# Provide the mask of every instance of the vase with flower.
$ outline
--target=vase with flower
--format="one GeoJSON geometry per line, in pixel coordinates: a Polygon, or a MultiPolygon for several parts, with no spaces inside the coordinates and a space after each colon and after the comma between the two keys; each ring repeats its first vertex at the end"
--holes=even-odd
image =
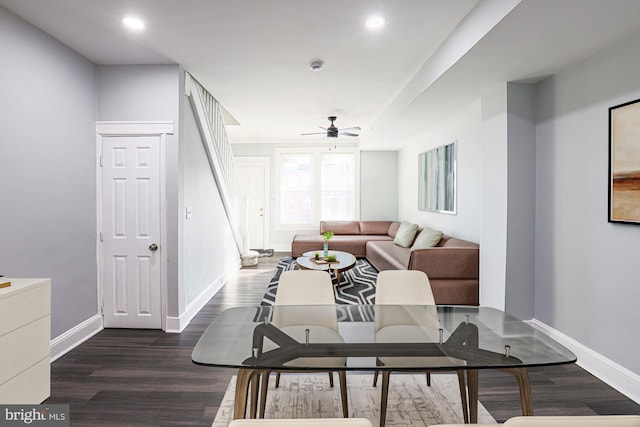
{"type": "Polygon", "coordinates": [[[321,234],[324,240],[323,249],[323,254],[326,258],[329,254],[328,253],[328,247],[330,239],[334,236],[334,231],[330,230],[328,230],[321,233],[321,234]]]}

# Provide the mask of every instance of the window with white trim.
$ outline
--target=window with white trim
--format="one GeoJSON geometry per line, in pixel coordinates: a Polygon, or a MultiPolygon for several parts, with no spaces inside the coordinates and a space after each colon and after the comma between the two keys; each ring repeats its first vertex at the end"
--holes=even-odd
{"type": "Polygon", "coordinates": [[[302,153],[287,153],[281,155],[280,170],[280,223],[285,224],[293,225],[296,224],[311,224],[313,220],[313,155],[302,153]]]}
{"type": "Polygon", "coordinates": [[[355,220],[358,216],[358,150],[342,150],[338,152],[328,152],[324,149],[277,149],[279,199],[277,200],[278,224],[281,229],[316,229],[320,220],[355,220]]]}
{"type": "Polygon", "coordinates": [[[340,154],[336,153],[322,153],[320,189],[321,187],[321,209],[320,220],[355,220],[355,157],[353,153],[340,154]]]}

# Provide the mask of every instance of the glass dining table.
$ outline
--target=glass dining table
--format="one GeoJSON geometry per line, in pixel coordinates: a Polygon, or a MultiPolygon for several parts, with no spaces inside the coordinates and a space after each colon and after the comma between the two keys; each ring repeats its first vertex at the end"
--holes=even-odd
{"type": "Polygon", "coordinates": [[[577,358],[572,352],[525,322],[495,308],[468,306],[357,305],[319,306],[248,306],[228,309],[219,315],[201,336],[192,353],[192,361],[196,364],[237,369],[234,409],[234,418],[245,418],[247,411],[248,397],[252,397],[249,417],[255,417],[255,403],[261,374],[272,370],[291,371],[425,371],[464,370],[466,395],[463,399],[465,422],[477,423],[478,401],[478,369],[498,369],[512,374],[518,382],[523,415],[533,415],[527,367],[573,363],[577,358]]]}

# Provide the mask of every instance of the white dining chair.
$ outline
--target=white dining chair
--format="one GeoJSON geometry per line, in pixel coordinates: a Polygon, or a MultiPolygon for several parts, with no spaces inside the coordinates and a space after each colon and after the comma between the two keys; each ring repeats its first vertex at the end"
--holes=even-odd
{"type": "MultiPolygon", "coordinates": [[[[438,318],[435,302],[428,277],[424,272],[415,270],[386,270],[380,272],[377,278],[375,299],[376,313],[374,324],[376,342],[438,342],[440,324],[438,318]],[[405,309],[396,308],[392,310],[384,309],[384,305],[408,305],[405,309]],[[416,306],[430,306],[434,310],[428,310],[416,306]]],[[[464,419],[468,420],[468,409],[464,370],[456,367],[465,363],[457,359],[442,357],[446,359],[437,363],[441,366],[450,365],[456,371],[458,378],[464,419]]],[[[377,362],[382,365],[388,364],[405,367],[409,369],[415,366],[417,370],[424,371],[424,358],[419,357],[403,358],[394,357],[390,358],[380,357],[377,362]]],[[[383,369],[381,396],[380,426],[384,427],[385,423],[390,375],[390,371],[383,369]]],[[[431,381],[430,372],[426,371],[427,383],[430,387],[431,381]]],[[[374,387],[377,383],[378,371],[374,371],[374,387]]]]}
{"type": "MultiPolygon", "coordinates": [[[[344,343],[343,339],[338,332],[338,324],[333,287],[330,275],[323,271],[307,270],[288,270],[281,274],[278,283],[271,322],[281,330],[300,342],[304,342],[308,329],[311,342],[338,343],[344,343]],[[306,307],[289,307],[292,306],[316,306],[312,308],[306,307]]],[[[346,357],[327,357],[295,359],[285,364],[290,367],[329,367],[346,366],[346,357]]],[[[338,370],[343,416],[348,418],[348,410],[346,376],[346,370],[338,370]]],[[[263,372],[260,396],[260,417],[264,417],[269,377],[274,370],[267,370],[263,372]]],[[[333,370],[328,370],[330,386],[333,386],[333,370]]],[[[279,386],[280,371],[276,371],[276,387],[279,386]]],[[[315,372],[326,372],[326,370],[319,370],[315,372]]],[[[309,369],[300,370],[307,373],[309,369]]]]}

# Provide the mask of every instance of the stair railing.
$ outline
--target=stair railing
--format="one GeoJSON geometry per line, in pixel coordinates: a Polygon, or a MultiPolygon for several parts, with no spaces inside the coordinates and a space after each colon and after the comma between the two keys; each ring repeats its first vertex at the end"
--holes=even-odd
{"type": "Polygon", "coordinates": [[[204,143],[205,149],[226,213],[239,253],[242,254],[246,251],[245,244],[247,238],[246,233],[245,222],[241,214],[241,194],[239,180],[234,158],[226,132],[220,104],[199,82],[188,73],[185,73],[185,91],[191,103],[204,143]]]}

